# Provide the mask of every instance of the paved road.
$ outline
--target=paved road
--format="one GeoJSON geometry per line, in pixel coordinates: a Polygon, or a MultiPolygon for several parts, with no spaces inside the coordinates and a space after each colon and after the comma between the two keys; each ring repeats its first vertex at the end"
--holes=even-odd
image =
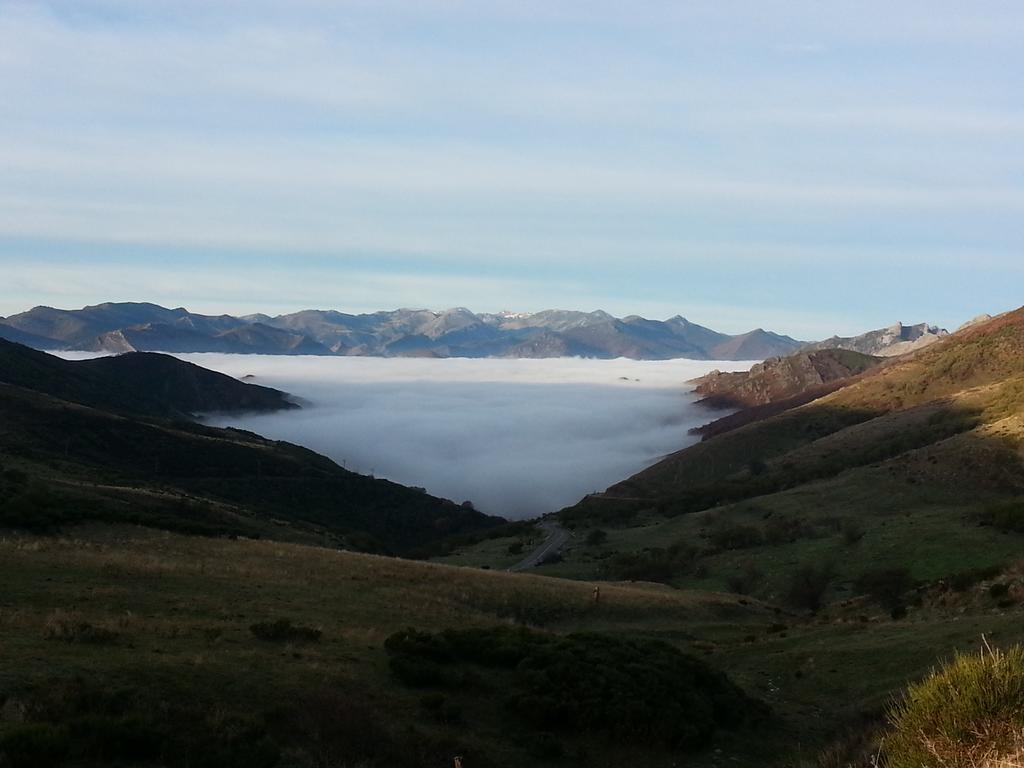
{"type": "Polygon", "coordinates": [[[546,521],[538,524],[539,528],[545,532],[546,536],[542,543],[520,562],[507,569],[512,572],[521,571],[537,567],[549,556],[559,551],[570,539],[572,534],[554,522],[546,521]]]}

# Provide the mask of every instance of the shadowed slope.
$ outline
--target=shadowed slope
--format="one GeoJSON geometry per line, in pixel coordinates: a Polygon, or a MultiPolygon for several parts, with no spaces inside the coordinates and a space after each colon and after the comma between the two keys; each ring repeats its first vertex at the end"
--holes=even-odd
{"type": "Polygon", "coordinates": [[[270,411],[297,408],[281,391],[241,382],[230,377],[162,354],[136,353],[78,361],[67,361],[24,346],[0,340],[0,381],[77,403],[122,412],[181,417],[193,413],[219,411],[270,411]]]}

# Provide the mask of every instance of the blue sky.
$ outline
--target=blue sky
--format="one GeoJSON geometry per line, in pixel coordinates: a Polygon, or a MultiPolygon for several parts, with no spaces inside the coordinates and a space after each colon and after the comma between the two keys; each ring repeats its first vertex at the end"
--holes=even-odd
{"type": "Polygon", "coordinates": [[[409,306],[467,306],[476,310],[602,309],[661,318],[679,314],[731,333],[762,326],[808,339],[923,319],[949,326],[1024,303],[1024,5],[1017,1],[589,2],[378,0],[371,2],[153,0],[33,3],[0,2],[0,315],[38,305],[75,306],[107,300],[148,300],[207,312],[284,312],[310,307],[363,311],[409,306]]]}

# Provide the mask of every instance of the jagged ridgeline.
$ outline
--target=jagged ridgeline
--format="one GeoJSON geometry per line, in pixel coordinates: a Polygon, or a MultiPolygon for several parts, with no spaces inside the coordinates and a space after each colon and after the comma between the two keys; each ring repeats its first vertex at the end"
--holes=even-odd
{"type": "Polygon", "coordinates": [[[137,353],[86,361],[68,361],[0,339],[0,525],[44,530],[86,520],[132,522],[194,533],[247,535],[320,542],[365,550],[404,552],[430,547],[447,537],[485,531],[503,521],[417,490],[350,472],[313,451],[239,430],[210,428],[192,420],[192,414],[216,411],[267,411],[298,407],[280,391],[245,383],[162,354],[137,353]]]}
{"type": "Polygon", "coordinates": [[[754,360],[794,352],[802,342],[760,329],[738,335],[719,333],[677,316],[663,322],[634,316],[618,319],[603,311],[583,312],[552,310],[535,313],[476,314],[462,307],[441,312],[405,309],[356,315],[332,311],[308,310],[286,315],[210,316],[143,303],[107,303],[75,310],[40,307],[0,320],[0,336],[41,349],[68,349],[115,352],[138,351],[437,357],[545,357],[576,356],[602,358],[754,360]]]}

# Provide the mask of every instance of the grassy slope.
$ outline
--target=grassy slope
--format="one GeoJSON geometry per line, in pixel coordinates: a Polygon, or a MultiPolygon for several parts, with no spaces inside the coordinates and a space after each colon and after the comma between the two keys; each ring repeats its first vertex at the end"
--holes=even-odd
{"type": "MultiPolygon", "coordinates": [[[[178,689],[199,707],[223,708],[222,718],[240,710],[256,716],[300,704],[326,685],[341,692],[358,706],[385,713],[384,724],[402,731],[412,728],[425,741],[451,745],[455,753],[475,755],[475,766],[536,764],[528,755],[531,737],[509,726],[509,716],[500,709],[498,697],[469,690],[452,695],[464,706],[462,722],[450,727],[430,719],[418,702],[424,692],[401,688],[390,677],[382,644],[387,635],[409,626],[430,630],[520,622],[552,631],[598,630],[626,636],[657,635],[687,647],[745,633],[762,634],[774,617],[769,608],[731,596],[681,592],[651,585],[603,586],[601,604],[592,605],[590,584],[528,575],[493,573],[273,542],[204,539],[137,529],[93,528],[76,529],[73,538],[8,537],[0,541],[0,643],[6,663],[0,668],[0,707],[6,699],[13,708],[72,676],[115,690],[145,686],[170,700],[178,689]],[[281,618],[323,630],[321,641],[308,644],[281,644],[258,641],[248,629],[252,623],[281,618]],[[114,632],[106,643],[69,642],[51,637],[53,624],[71,621],[114,632]]],[[[593,765],[616,764],[616,760],[641,759],[652,765],[670,765],[665,753],[604,747],[593,765]]],[[[0,734],[18,723],[0,720],[0,734]]],[[[713,763],[710,752],[693,765],[713,763]]],[[[745,745],[725,744],[731,755],[745,745]]],[[[296,730],[283,738],[302,740],[296,730]]]]}
{"type": "Polygon", "coordinates": [[[865,378],[821,400],[716,437],[678,453],[626,481],[561,513],[565,520],[598,525],[647,511],[669,516],[754,501],[765,510],[798,508],[799,490],[816,499],[809,514],[867,514],[884,507],[894,493],[905,508],[931,506],[936,488],[970,507],[996,499],[1014,497],[1024,489],[1020,442],[1024,427],[1024,313],[1017,312],[933,346],[905,363],[869,373],[865,378]],[[856,510],[849,507],[852,498],[858,499],[856,510]]]}
{"type": "MultiPolygon", "coordinates": [[[[911,605],[908,619],[894,622],[882,606],[858,595],[853,582],[864,572],[881,568],[905,568],[921,583],[1015,562],[1024,548],[1024,535],[980,524],[993,506],[1024,497],[1024,313],[1016,312],[962,333],[899,363],[866,374],[863,379],[819,401],[707,440],[560,514],[576,533],[563,562],[541,567],[540,573],[580,579],[615,577],[617,558],[628,552],[644,558],[675,544],[692,550],[667,578],[675,587],[725,590],[742,573],[753,573],[749,588],[756,597],[783,605],[792,573],[803,564],[831,563],[836,572],[825,598],[830,605],[816,618],[790,614],[788,637],[722,648],[716,656],[740,680],[768,692],[790,712],[816,716],[834,725],[881,704],[908,678],[919,674],[953,649],[974,646],[983,632],[994,633],[999,643],[1021,639],[1019,603],[996,611],[994,601],[967,613],[911,605]],[[754,543],[733,548],[716,543],[715,532],[738,527],[754,530],[754,543]],[[598,527],[608,533],[605,542],[587,545],[587,534],[598,527]],[[772,536],[782,522],[792,525],[792,535],[772,536]]],[[[459,552],[462,562],[487,562],[495,553],[481,549],[459,552]]]]}
{"type": "MultiPolygon", "coordinates": [[[[930,406],[949,414],[949,429],[932,430],[940,436],[962,431],[968,422],[955,423],[957,415],[965,419],[980,408],[987,422],[1019,412],[1024,398],[1024,309],[968,330],[931,347],[900,364],[868,372],[863,379],[827,397],[790,412],[745,427],[680,452],[608,490],[608,496],[653,498],[688,492],[694,488],[713,486],[728,478],[743,474],[752,459],[771,460],[805,445],[816,451],[815,442],[826,436],[844,432],[849,427],[921,406],[930,406]],[[985,392],[971,393],[977,387],[989,387],[985,392]]],[[[906,418],[913,420],[912,416],[876,422],[877,432],[860,435],[849,431],[843,446],[862,450],[887,438],[905,434],[906,418]]],[[[847,469],[857,463],[848,462],[836,468],[847,469]]],[[[932,434],[922,434],[921,439],[931,441],[932,434]]],[[[783,477],[780,482],[800,479],[783,477]]]]}
{"type": "Polygon", "coordinates": [[[38,526],[43,517],[57,524],[83,519],[124,520],[199,533],[232,533],[330,541],[361,549],[409,550],[452,535],[486,529],[501,521],[399,485],[358,475],[307,449],[236,430],[211,428],[186,421],[144,420],[82,406],[14,387],[0,385],[0,469],[13,470],[14,474],[0,473],[0,519],[9,525],[38,526]]]}

